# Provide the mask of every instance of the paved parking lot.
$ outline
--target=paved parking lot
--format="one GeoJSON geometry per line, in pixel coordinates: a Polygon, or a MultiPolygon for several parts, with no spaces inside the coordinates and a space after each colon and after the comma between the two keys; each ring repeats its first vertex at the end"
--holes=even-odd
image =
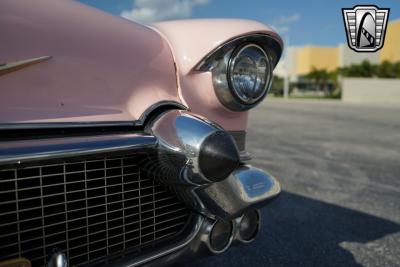
{"type": "Polygon", "coordinates": [[[263,209],[263,224],[262,231],[254,242],[245,246],[234,247],[222,255],[204,259],[188,266],[206,266],[323,266],[400,266],[400,107],[359,104],[345,104],[334,101],[285,101],[272,99],[265,102],[252,113],[248,138],[248,149],[253,155],[253,164],[268,171],[280,179],[283,189],[281,196],[269,206],[263,209]]]}

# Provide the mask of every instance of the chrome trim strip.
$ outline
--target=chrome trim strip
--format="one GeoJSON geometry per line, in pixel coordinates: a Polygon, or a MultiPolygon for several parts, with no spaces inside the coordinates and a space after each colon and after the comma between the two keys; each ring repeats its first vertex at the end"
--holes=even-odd
{"type": "Polygon", "coordinates": [[[269,34],[263,33],[254,33],[250,34],[244,35],[228,40],[215,48],[204,57],[192,70],[205,72],[212,70],[214,65],[209,61],[213,61],[217,56],[221,56],[228,51],[233,49],[241,43],[248,42],[253,42],[257,43],[261,42],[267,44],[262,44],[262,47],[267,50],[273,50],[273,59],[274,67],[276,66],[281,56],[283,49],[283,42],[279,35],[273,33],[269,34]],[[273,41],[275,45],[271,45],[271,41],[273,41]]]}
{"type": "Polygon", "coordinates": [[[51,122],[47,123],[43,122],[21,123],[0,123],[0,130],[16,130],[39,129],[51,129],[74,128],[87,128],[110,127],[128,127],[143,126],[149,114],[161,107],[168,106],[175,107],[182,110],[188,110],[188,107],[178,102],[174,101],[161,101],[152,105],[145,110],[142,114],[138,120],[130,121],[114,121],[82,122],[51,122]]]}
{"type": "Polygon", "coordinates": [[[62,138],[39,139],[4,142],[0,143],[0,164],[17,164],[34,161],[88,155],[98,153],[106,153],[143,148],[154,148],[157,143],[157,139],[153,136],[135,133],[136,134],[121,134],[105,135],[78,137],[62,138]]]}
{"type": "Polygon", "coordinates": [[[131,127],[139,125],[139,120],[135,121],[112,121],[90,122],[59,122],[41,123],[43,122],[37,123],[0,123],[0,130],[15,130],[38,129],[51,129],[74,128],[80,128],[115,127],[131,127]]]}
{"type": "Polygon", "coordinates": [[[0,76],[11,72],[16,71],[29,66],[51,59],[51,56],[41,56],[43,57],[32,58],[24,60],[17,61],[5,63],[0,64],[0,76]]]}
{"type": "Polygon", "coordinates": [[[188,107],[187,107],[181,103],[174,101],[161,101],[152,105],[145,110],[140,117],[138,121],[141,124],[139,125],[143,125],[148,116],[154,111],[160,108],[167,106],[175,107],[177,109],[184,110],[188,110],[188,107]]]}

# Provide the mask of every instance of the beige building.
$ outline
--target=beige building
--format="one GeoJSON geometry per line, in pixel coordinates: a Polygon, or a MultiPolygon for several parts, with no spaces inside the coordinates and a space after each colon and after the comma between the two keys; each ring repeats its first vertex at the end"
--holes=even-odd
{"type": "Polygon", "coordinates": [[[311,46],[307,47],[298,48],[296,55],[296,75],[306,75],[314,69],[312,68],[319,69],[324,69],[328,71],[332,71],[336,69],[339,65],[339,49],[336,47],[324,47],[311,46]]]}
{"type": "Polygon", "coordinates": [[[397,62],[400,61],[400,19],[388,23],[388,27],[386,33],[384,47],[379,51],[371,53],[361,53],[351,50],[346,44],[342,44],[336,47],[308,46],[301,47],[295,46],[287,47],[286,56],[276,72],[277,76],[283,76],[288,75],[291,81],[297,81],[300,76],[308,74],[313,68],[320,69],[324,69],[328,71],[333,71],[340,67],[344,67],[353,64],[359,64],[363,61],[366,60],[373,64],[378,64],[386,60],[393,62],[397,62]]]}
{"type": "Polygon", "coordinates": [[[379,51],[370,53],[371,52],[365,53],[356,52],[348,47],[347,43],[345,44],[340,44],[339,47],[339,65],[340,67],[344,67],[349,66],[353,64],[359,64],[366,60],[367,61],[368,61],[372,64],[380,64],[379,51]]]}
{"type": "Polygon", "coordinates": [[[400,61],[400,19],[388,23],[385,39],[384,46],[381,50],[380,54],[380,58],[381,62],[386,61],[396,62],[400,61]]]}

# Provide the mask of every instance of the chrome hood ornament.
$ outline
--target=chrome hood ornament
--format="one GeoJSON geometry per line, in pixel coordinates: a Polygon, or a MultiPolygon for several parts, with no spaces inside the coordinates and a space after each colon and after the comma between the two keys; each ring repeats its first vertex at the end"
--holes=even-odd
{"type": "Polygon", "coordinates": [[[28,66],[42,62],[50,59],[52,57],[50,56],[44,56],[40,57],[23,60],[6,63],[0,63],[0,76],[23,68],[28,66]]]}

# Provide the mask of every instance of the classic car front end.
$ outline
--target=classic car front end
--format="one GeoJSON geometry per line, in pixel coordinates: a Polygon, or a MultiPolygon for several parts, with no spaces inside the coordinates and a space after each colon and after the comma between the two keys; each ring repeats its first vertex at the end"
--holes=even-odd
{"type": "Polygon", "coordinates": [[[0,48],[0,108],[0,266],[52,266],[107,265],[114,266],[169,265],[223,252],[231,246],[251,242],[256,236],[261,226],[259,209],[280,194],[279,182],[266,172],[249,165],[251,157],[245,146],[248,112],[265,98],[272,81],[272,72],[279,60],[282,50],[282,39],[272,30],[259,22],[240,20],[195,20],[162,22],[146,27],[72,1],[39,1],[5,0],[0,2],[0,31],[2,35],[0,48]]]}

